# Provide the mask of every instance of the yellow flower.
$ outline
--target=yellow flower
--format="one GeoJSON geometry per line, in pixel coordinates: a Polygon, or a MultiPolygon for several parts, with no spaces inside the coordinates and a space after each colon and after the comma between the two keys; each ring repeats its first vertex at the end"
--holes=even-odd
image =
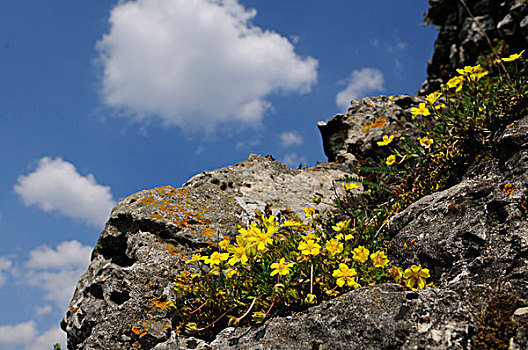
{"type": "Polygon", "coordinates": [[[486,76],[488,73],[487,71],[483,71],[481,72],[475,73],[470,75],[469,78],[469,80],[475,81],[479,81],[482,77],[486,76]]]}
{"type": "Polygon", "coordinates": [[[350,219],[345,221],[339,222],[334,226],[332,226],[333,230],[337,231],[335,232],[340,232],[348,227],[349,224],[351,220],[350,219]]]}
{"type": "Polygon", "coordinates": [[[425,279],[430,277],[429,270],[421,267],[421,265],[415,266],[417,265],[412,265],[411,268],[406,269],[403,276],[406,280],[405,285],[410,288],[413,288],[415,284],[418,284],[418,289],[422,289],[426,286],[425,279]]]}
{"type": "Polygon", "coordinates": [[[441,104],[434,106],[435,110],[438,110],[446,107],[446,105],[442,103],[443,104],[441,104]]]}
{"type": "Polygon", "coordinates": [[[426,97],[427,102],[431,105],[434,105],[438,100],[441,97],[442,93],[440,92],[436,91],[430,94],[426,97]]]}
{"type": "Polygon", "coordinates": [[[277,222],[274,216],[272,215],[270,215],[267,219],[264,214],[263,216],[262,214],[262,221],[265,227],[269,229],[271,227],[277,227],[277,222]]]}
{"type": "Polygon", "coordinates": [[[227,250],[229,246],[230,242],[227,240],[225,239],[219,242],[219,246],[221,250],[227,250]]]}
{"type": "Polygon", "coordinates": [[[353,260],[357,261],[361,263],[365,263],[368,259],[369,255],[369,250],[362,246],[359,246],[353,250],[353,260]]]}
{"type": "Polygon", "coordinates": [[[225,253],[213,252],[210,257],[205,257],[204,261],[205,263],[210,265],[210,267],[213,267],[214,265],[218,265],[223,261],[227,260],[229,256],[229,253],[225,253]]]}
{"type": "Polygon", "coordinates": [[[377,252],[371,254],[370,257],[371,261],[372,260],[374,267],[381,268],[383,268],[387,266],[389,261],[388,260],[386,256],[385,252],[381,251],[375,251],[377,252]]]}
{"type": "Polygon", "coordinates": [[[275,263],[271,264],[271,268],[274,270],[269,274],[272,276],[276,275],[277,273],[281,275],[286,275],[291,271],[288,269],[294,265],[293,261],[292,263],[285,264],[285,258],[281,258],[279,262],[280,263],[275,263]]]}
{"type": "Polygon", "coordinates": [[[330,255],[336,255],[342,253],[344,248],[342,243],[339,242],[339,239],[335,238],[326,242],[325,246],[330,255]]]}
{"type": "Polygon", "coordinates": [[[310,254],[315,256],[319,254],[321,246],[313,240],[307,240],[309,241],[304,241],[300,242],[298,248],[302,253],[304,255],[310,255],[310,254]]]}
{"type": "Polygon", "coordinates": [[[393,266],[392,266],[389,271],[389,274],[391,274],[396,282],[399,282],[403,276],[403,269],[399,267],[393,266]]]}
{"type": "Polygon", "coordinates": [[[301,238],[305,241],[311,240],[318,241],[319,239],[319,238],[313,231],[309,231],[306,235],[302,235],[301,238]]]}
{"type": "Polygon", "coordinates": [[[187,264],[194,263],[198,261],[203,260],[206,258],[200,255],[202,254],[196,253],[198,254],[193,254],[191,258],[188,260],[184,262],[187,264]]]}
{"type": "Polygon", "coordinates": [[[520,58],[525,51],[526,50],[522,50],[521,52],[517,54],[513,54],[506,58],[502,58],[502,61],[510,62],[516,60],[520,58]]]}
{"type": "Polygon", "coordinates": [[[459,92],[462,88],[464,80],[465,79],[461,76],[457,76],[452,78],[447,82],[447,86],[450,88],[456,87],[456,92],[459,92]]]}
{"type": "Polygon", "coordinates": [[[338,234],[335,238],[338,240],[343,240],[345,241],[353,239],[355,237],[351,234],[347,234],[343,235],[343,233],[338,234]]]}
{"type": "Polygon", "coordinates": [[[351,190],[358,188],[359,188],[359,185],[355,183],[348,183],[342,182],[341,185],[343,186],[346,191],[351,190]]]}
{"type": "Polygon", "coordinates": [[[387,157],[386,162],[387,165],[390,165],[394,164],[396,160],[396,156],[395,155],[391,155],[387,157]]]}
{"type": "Polygon", "coordinates": [[[235,270],[232,270],[228,271],[226,275],[228,277],[226,278],[231,278],[238,272],[235,270]]]}
{"type": "Polygon", "coordinates": [[[422,146],[427,149],[432,145],[433,141],[434,140],[427,138],[429,137],[424,136],[424,137],[418,139],[421,145],[422,146]]]}
{"type": "Polygon", "coordinates": [[[353,277],[357,275],[357,273],[354,268],[350,268],[345,264],[344,263],[340,263],[339,265],[339,269],[333,271],[333,272],[332,276],[338,280],[336,282],[339,287],[342,287],[345,283],[349,286],[354,286],[355,282],[353,278],[353,277]]]}
{"type": "Polygon", "coordinates": [[[314,215],[315,213],[315,209],[311,207],[305,207],[304,209],[306,217],[310,217],[314,215]]]}
{"type": "Polygon", "coordinates": [[[249,238],[249,242],[254,242],[257,246],[257,250],[261,251],[265,251],[266,249],[266,244],[271,244],[273,243],[272,234],[269,232],[262,232],[261,230],[257,230],[259,231],[253,236],[249,238]]]}
{"type": "Polygon", "coordinates": [[[228,251],[233,254],[229,260],[228,262],[231,266],[235,265],[239,261],[243,264],[245,264],[248,260],[246,252],[247,252],[247,247],[245,246],[233,246],[228,248],[228,251]]]}
{"type": "Polygon", "coordinates": [[[283,224],[279,225],[282,227],[288,227],[299,226],[302,224],[299,222],[290,220],[286,220],[283,224]]]}
{"type": "Polygon", "coordinates": [[[394,139],[394,135],[389,135],[391,136],[384,135],[382,139],[382,141],[378,141],[377,144],[379,146],[384,146],[390,144],[393,140],[394,139]]]}
{"type": "Polygon", "coordinates": [[[414,115],[421,115],[426,116],[430,115],[430,112],[426,106],[426,104],[424,103],[419,103],[419,107],[412,107],[411,109],[411,113],[414,115]]]}
{"type": "Polygon", "coordinates": [[[477,66],[466,66],[462,69],[456,69],[456,70],[460,75],[465,76],[470,76],[474,74],[480,73],[486,71],[479,65],[475,65],[477,66]]]}

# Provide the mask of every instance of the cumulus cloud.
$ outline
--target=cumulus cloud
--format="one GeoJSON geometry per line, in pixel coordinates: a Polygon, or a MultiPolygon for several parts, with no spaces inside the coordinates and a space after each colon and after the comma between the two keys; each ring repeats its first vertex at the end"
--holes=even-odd
{"type": "Polygon", "coordinates": [[[384,80],[382,72],[378,69],[364,68],[360,70],[354,70],[345,83],[347,84],[346,88],[339,92],[336,97],[336,103],[339,108],[343,109],[347,109],[352,99],[363,97],[368,93],[383,91],[384,87],[384,80]]]}
{"type": "Polygon", "coordinates": [[[289,153],[285,154],[282,160],[282,162],[286,165],[290,167],[298,167],[301,163],[305,163],[306,162],[306,158],[304,156],[300,156],[296,153],[289,153]]]}
{"type": "Polygon", "coordinates": [[[6,271],[10,269],[12,265],[12,264],[11,260],[6,257],[0,257],[0,289],[4,285],[6,281],[6,277],[4,273],[4,271],[6,271]]]}
{"type": "Polygon", "coordinates": [[[59,328],[55,326],[39,335],[36,328],[34,320],[14,325],[8,325],[0,326],[0,350],[12,350],[14,345],[18,348],[23,348],[26,350],[35,350],[50,349],[54,344],[59,343],[63,349],[65,349],[66,341],[66,334],[59,328]]]}
{"type": "Polygon", "coordinates": [[[43,295],[44,299],[51,301],[61,310],[66,309],[73,294],[76,284],[80,277],[86,270],[90,260],[91,251],[91,247],[83,245],[76,241],[66,241],[60,243],[54,250],[46,246],[39,247],[29,253],[30,257],[25,265],[27,269],[25,275],[22,279],[27,285],[41,289],[44,291],[43,295]]]}
{"type": "Polygon", "coordinates": [[[44,246],[39,247],[30,252],[30,257],[26,264],[27,268],[38,269],[61,269],[68,268],[85,267],[89,264],[92,247],[86,246],[75,240],[62,242],[54,249],[44,246]]]}
{"type": "Polygon", "coordinates": [[[37,169],[28,175],[18,177],[14,190],[23,200],[26,206],[35,205],[47,212],[56,211],[68,217],[81,220],[92,226],[101,227],[107,219],[115,203],[109,187],[98,184],[92,174],[83,176],[78,173],[74,165],[59,158],[53,159],[44,156],[39,162],[37,169]]]}
{"type": "Polygon", "coordinates": [[[303,139],[301,135],[299,135],[297,131],[291,131],[289,132],[285,132],[280,135],[281,145],[284,147],[288,147],[294,145],[301,145],[303,141],[303,139]]]}
{"type": "Polygon", "coordinates": [[[36,306],[35,310],[35,314],[38,316],[41,316],[49,313],[52,312],[52,308],[51,305],[46,305],[42,306],[36,306]]]}
{"type": "Polygon", "coordinates": [[[265,98],[271,93],[307,93],[317,81],[317,60],[311,57],[300,57],[291,41],[277,33],[253,25],[251,21],[256,15],[256,10],[244,8],[237,0],[137,0],[118,3],[111,11],[109,32],[96,44],[103,71],[101,92],[105,103],[109,106],[124,110],[127,115],[139,120],[155,115],[167,124],[211,130],[219,123],[230,121],[248,125],[257,125],[271,105],[265,98]]]}
{"type": "Polygon", "coordinates": [[[28,321],[28,322],[16,324],[17,325],[6,325],[0,326],[0,346],[15,345],[29,344],[37,337],[37,333],[34,321],[28,321]]]}
{"type": "Polygon", "coordinates": [[[59,343],[62,349],[66,349],[66,333],[61,330],[59,327],[54,327],[38,336],[33,342],[26,347],[26,350],[35,350],[50,349],[54,344],[59,343]]]}

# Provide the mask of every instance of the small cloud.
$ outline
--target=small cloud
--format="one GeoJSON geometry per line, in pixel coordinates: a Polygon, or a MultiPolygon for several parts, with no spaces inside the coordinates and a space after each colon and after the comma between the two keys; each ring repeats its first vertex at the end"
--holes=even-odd
{"type": "Polygon", "coordinates": [[[45,300],[52,301],[60,310],[64,310],[68,306],[79,278],[86,270],[90,260],[91,251],[91,247],[83,245],[76,241],[68,241],[60,243],[54,250],[45,246],[37,248],[29,253],[30,257],[25,265],[27,269],[24,273],[22,280],[24,284],[41,289],[45,300]]]}
{"type": "Polygon", "coordinates": [[[75,240],[71,241],[65,241],[60,243],[55,250],[45,246],[38,247],[30,252],[30,259],[26,262],[26,266],[31,269],[61,269],[68,268],[85,267],[89,264],[92,247],[86,246],[75,240]]]}
{"type": "Polygon", "coordinates": [[[26,347],[26,350],[43,350],[51,349],[53,345],[59,343],[62,349],[66,349],[66,333],[61,330],[60,328],[56,327],[52,327],[52,328],[38,336],[31,344],[26,347]]]}
{"type": "Polygon", "coordinates": [[[289,167],[293,167],[294,168],[298,167],[302,162],[303,165],[306,161],[306,158],[303,156],[299,157],[297,153],[288,153],[284,155],[282,162],[289,167]]]}
{"type": "Polygon", "coordinates": [[[23,200],[26,206],[35,205],[46,212],[55,211],[73,219],[80,219],[93,226],[100,227],[105,223],[115,203],[109,187],[98,184],[92,174],[83,176],[78,173],[74,165],[59,158],[53,159],[44,156],[39,162],[37,169],[28,175],[18,177],[14,190],[23,200]]]}
{"type": "Polygon", "coordinates": [[[285,132],[280,135],[281,145],[284,147],[288,147],[294,145],[301,145],[303,141],[303,139],[301,135],[299,135],[297,131],[291,131],[289,132],[285,132]]]}
{"type": "Polygon", "coordinates": [[[164,124],[210,131],[219,123],[234,122],[247,126],[254,126],[260,123],[265,112],[273,107],[266,97],[273,93],[308,93],[316,82],[318,61],[311,57],[302,57],[295,52],[295,38],[290,39],[278,33],[260,28],[251,22],[258,15],[255,9],[247,9],[236,0],[140,0],[136,1],[119,1],[109,14],[109,30],[96,45],[102,70],[102,85],[101,94],[106,105],[116,109],[134,120],[144,120],[150,117],[158,117],[164,124]]]}
{"type": "Polygon", "coordinates": [[[42,306],[36,306],[35,311],[35,313],[37,316],[41,316],[49,313],[52,311],[52,307],[49,305],[46,305],[42,306]]]}
{"type": "Polygon", "coordinates": [[[0,326],[0,345],[16,345],[29,344],[35,340],[37,333],[34,321],[28,321],[28,322],[16,324],[17,325],[8,325],[0,326]]]}
{"type": "Polygon", "coordinates": [[[12,266],[12,264],[11,260],[6,257],[0,257],[0,289],[5,283],[7,278],[6,277],[4,273],[4,271],[5,271],[9,270],[12,266]]]}
{"type": "Polygon", "coordinates": [[[338,93],[336,97],[336,103],[339,108],[343,109],[347,109],[352,99],[363,97],[368,93],[384,90],[384,80],[382,72],[378,69],[366,68],[353,71],[346,83],[348,84],[346,88],[338,93]]]}

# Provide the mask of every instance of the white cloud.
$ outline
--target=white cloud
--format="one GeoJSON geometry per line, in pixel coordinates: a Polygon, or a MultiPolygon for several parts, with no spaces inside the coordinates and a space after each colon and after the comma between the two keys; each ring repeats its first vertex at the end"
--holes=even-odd
{"type": "Polygon", "coordinates": [[[317,60],[311,57],[302,57],[297,54],[291,41],[277,33],[257,27],[250,22],[256,15],[256,9],[246,9],[235,0],[137,0],[118,3],[110,13],[110,30],[97,44],[103,69],[102,94],[106,105],[124,110],[125,114],[136,119],[143,119],[150,116],[158,116],[167,124],[206,129],[211,132],[218,123],[230,121],[248,125],[257,125],[271,105],[265,97],[274,92],[307,93],[317,81],[317,60]]]}
{"type": "Polygon", "coordinates": [[[27,322],[14,325],[8,325],[0,326],[0,346],[5,345],[15,345],[28,344],[34,340],[37,334],[34,321],[29,321],[27,322]]]}
{"type": "Polygon", "coordinates": [[[59,158],[53,159],[44,156],[39,162],[37,169],[28,175],[18,177],[18,182],[14,187],[14,191],[21,196],[26,206],[35,205],[47,212],[52,211],[57,211],[70,218],[83,220],[90,225],[101,227],[107,219],[115,203],[110,192],[110,187],[99,185],[91,173],[84,177],[78,173],[74,165],[59,158]]]}
{"type": "Polygon", "coordinates": [[[12,264],[11,260],[5,257],[0,257],[0,289],[5,284],[6,278],[5,274],[2,272],[8,270],[11,268],[12,264]]]}
{"type": "Polygon", "coordinates": [[[45,246],[41,246],[30,252],[30,258],[26,263],[26,267],[34,269],[58,269],[78,267],[85,267],[89,264],[92,248],[88,246],[83,246],[79,241],[74,240],[72,241],[65,241],[60,243],[55,250],[45,246]]]}
{"type": "Polygon", "coordinates": [[[0,326],[0,349],[4,350],[12,350],[15,345],[19,348],[23,345],[25,350],[34,350],[51,349],[54,344],[59,343],[63,349],[66,349],[66,334],[59,328],[55,326],[39,335],[38,334],[34,321],[28,321],[21,324],[0,326]]]}
{"type": "Polygon", "coordinates": [[[303,141],[302,136],[297,133],[299,132],[295,131],[291,131],[289,132],[285,132],[280,135],[281,143],[282,147],[288,147],[294,145],[301,145],[303,141]]]}
{"type": "Polygon", "coordinates": [[[282,162],[287,166],[296,168],[297,167],[302,163],[304,164],[306,162],[306,158],[303,156],[299,157],[296,153],[288,153],[284,155],[282,162]]]}
{"type": "Polygon", "coordinates": [[[47,350],[52,348],[54,344],[59,343],[62,349],[66,349],[66,333],[61,330],[61,329],[57,327],[53,327],[36,338],[30,345],[26,347],[26,350],[47,350]]]}
{"type": "Polygon", "coordinates": [[[35,310],[35,314],[38,316],[41,316],[49,313],[52,312],[52,307],[49,305],[46,305],[42,306],[36,306],[35,310]]]}
{"type": "Polygon", "coordinates": [[[40,247],[30,252],[30,257],[26,264],[27,271],[22,279],[27,285],[44,290],[43,296],[45,300],[51,301],[61,310],[66,309],[70,301],[77,283],[80,277],[86,270],[90,260],[91,247],[82,245],[76,241],[67,241],[59,244],[55,249],[51,249],[45,246],[40,247]]]}
{"type": "Polygon", "coordinates": [[[352,99],[364,97],[364,94],[379,91],[383,91],[384,87],[384,80],[382,72],[378,69],[366,68],[359,70],[354,70],[346,82],[348,84],[346,88],[338,93],[336,97],[336,103],[339,108],[343,109],[347,109],[352,99]]]}

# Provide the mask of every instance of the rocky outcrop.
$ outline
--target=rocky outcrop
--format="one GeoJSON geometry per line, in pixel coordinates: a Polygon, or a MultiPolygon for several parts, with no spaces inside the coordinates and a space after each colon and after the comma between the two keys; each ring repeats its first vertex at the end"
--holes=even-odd
{"type": "MultiPolygon", "coordinates": [[[[389,224],[394,237],[391,242],[392,249],[389,255],[398,265],[421,264],[428,267],[437,287],[413,292],[403,290],[401,286],[387,285],[358,289],[329,302],[309,309],[304,314],[275,318],[263,326],[251,328],[226,328],[210,344],[193,339],[192,344],[201,349],[407,349],[470,349],[473,345],[481,313],[488,306],[494,287],[500,285],[504,294],[518,299],[511,310],[502,310],[508,319],[512,313],[515,330],[509,338],[510,349],[527,349],[528,311],[524,306],[528,297],[528,201],[528,116],[503,131],[495,140],[495,158],[480,164],[469,172],[459,184],[440,192],[422,198],[394,217],[389,224]]],[[[156,349],[186,349],[188,338],[173,338],[156,349]]]]}
{"type": "Polygon", "coordinates": [[[404,134],[414,138],[419,135],[412,121],[412,117],[408,109],[423,101],[419,98],[408,95],[397,95],[389,98],[385,96],[371,97],[352,100],[346,114],[339,114],[335,116],[328,122],[318,122],[318,127],[322,137],[324,151],[330,162],[337,161],[352,165],[354,169],[358,161],[368,159],[372,161],[388,156],[385,149],[378,146],[376,142],[381,140],[383,135],[394,135],[398,137],[404,134]]]}
{"type": "MultiPolygon", "coordinates": [[[[111,216],[94,249],[88,270],[79,281],[68,311],[61,325],[68,334],[68,349],[129,349],[139,346],[143,349],[149,349],[166,340],[164,328],[171,323],[164,311],[154,306],[156,296],[170,295],[172,281],[184,265],[183,260],[201,247],[226,235],[234,236],[236,224],[247,224],[257,209],[263,211],[266,206],[276,215],[286,215],[304,217],[304,207],[309,205],[314,194],[323,197],[332,198],[334,190],[332,181],[346,175],[341,165],[323,164],[307,169],[290,169],[278,162],[262,156],[251,155],[247,161],[221,169],[204,172],[192,178],[181,189],[167,186],[139,192],[119,202],[112,212],[111,216]]],[[[316,207],[323,214],[332,207],[322,203],[316,207]]]]}
{"type": "Polygon", "coordinates": [[[429,60],[427,68],[427,79],[419,93],[424,94],[439,90],[440,84],[444,83],[456,73],[454,69],[476,64],[478,56],[485,52],[490,52],[490,46],[484,32],[492,42],[494,39],[503,40],[512,54],[528,48],[528,3],[523,0],[465,0],[475,20],[473,20],[461,0],[429,0],[429,9],[427,15],[428,20],[433,24],[439,26],[439,33],[434,45],[433,57],[429,60]]]}

